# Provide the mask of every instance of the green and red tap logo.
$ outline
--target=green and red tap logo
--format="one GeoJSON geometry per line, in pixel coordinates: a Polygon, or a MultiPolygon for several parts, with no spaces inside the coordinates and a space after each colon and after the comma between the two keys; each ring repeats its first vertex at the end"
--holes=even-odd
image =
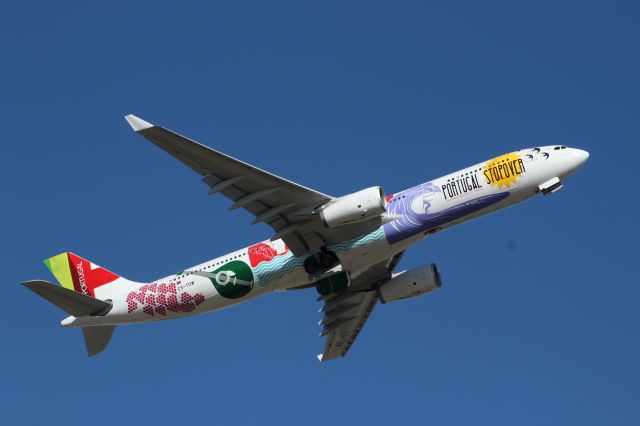
{"type": "Polygon", "coordinates": [[[58,280],[63,287],[90,296],[95,297],[95,289],[103,285],[108,284],[121,277],[97,265],[70,252],[66,252],[44,260],[45,264],[58,280]]]}
{"type": "Polygon", "coordinates": [[[233,260],[210,272],[205,270],[193,271],[182,271],[176,275],[195,275],[208,278],[222,297],[229,299],[235,299],[240,298],[248,294],[254,286],[254,277],[251,268],[247,263],[237,260],[233,260]]]}
{"type": "Polygon", "coordinates": [[[209,278],[216,289],[221,296],[228,299],[235,299],[240,298],[248,294],[253,287],[254,281],[254,277],[251,269],[249,265],[243,261],[235,260],[225,264],[211,272],[201,271],[189,273],[209,278]]]}

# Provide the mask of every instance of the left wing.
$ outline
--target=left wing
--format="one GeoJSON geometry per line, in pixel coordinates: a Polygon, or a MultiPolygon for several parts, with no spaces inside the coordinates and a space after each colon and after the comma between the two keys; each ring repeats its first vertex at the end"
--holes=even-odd
{"type": "Polygon", "coordinates": [[[344,293],[321,298],[325,303],[321,310],[324,314],[324,318],[319,323],[324,327],[321,336],[326,336],[325,347],[323,353],[318,355],[319,361],[325,361],[339,357],[344,357],[361,331],[374,308],[378,298],[376,289],[390,278],[393,271],[397,265],[404,252],[402,252],[389,259],[374,265],[353,279],[348,291],[344,293]]]}

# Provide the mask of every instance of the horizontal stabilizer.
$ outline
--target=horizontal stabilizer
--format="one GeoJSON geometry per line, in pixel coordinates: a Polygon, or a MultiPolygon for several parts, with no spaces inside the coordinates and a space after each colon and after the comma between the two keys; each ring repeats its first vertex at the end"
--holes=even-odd
{"type": "Polygon", "coordinates": [[[21,283],[27,288],[36,293],[40,296],[59,307],[71,315],[78,317],[88,315],[94,315],[108,311],[111,307],[110,303],[82,294],[43,280],[35,280],[21,283]]]}
{"type": "Polygon", "coordinates": [[[116,327],[115,325],[106,325],[102,326],[93,326],[83,327],[83,333],[88,356],[92,356],[103,351],[107,346],[116,327]]]}

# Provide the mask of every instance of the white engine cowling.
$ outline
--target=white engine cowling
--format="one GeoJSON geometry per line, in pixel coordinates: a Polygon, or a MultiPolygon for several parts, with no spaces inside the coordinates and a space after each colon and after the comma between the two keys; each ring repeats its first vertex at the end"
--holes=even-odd
{"type": "Polygon", "coordinates": [[[429,264],[396,274],[391,280],[383,284],[378,290],[378,296],[382,303],[391,302],[421,295],[437,289],[441,286],[441,281],[439,272],[435,264],[429,264]]]}
{"type": "Polygon", "coordinates": [[[319,215],[326,227],[334,227],[351,223],[363,221],[382,215],[386,211],[387,203],[384,191],[381,187],[371,187],[339,198],[325,206],[319,215]]]}

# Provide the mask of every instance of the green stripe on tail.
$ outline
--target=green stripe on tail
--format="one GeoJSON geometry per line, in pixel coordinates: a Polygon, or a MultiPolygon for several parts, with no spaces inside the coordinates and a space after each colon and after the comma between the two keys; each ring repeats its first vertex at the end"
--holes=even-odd
{"type": "Polygon", "coordinates": [[[51,272],[53,274],[63,287],[68,288],[66,289],[74,290],[74,287],[68,256],[66,252],[44,260],[45,264],[51,272]]]}

